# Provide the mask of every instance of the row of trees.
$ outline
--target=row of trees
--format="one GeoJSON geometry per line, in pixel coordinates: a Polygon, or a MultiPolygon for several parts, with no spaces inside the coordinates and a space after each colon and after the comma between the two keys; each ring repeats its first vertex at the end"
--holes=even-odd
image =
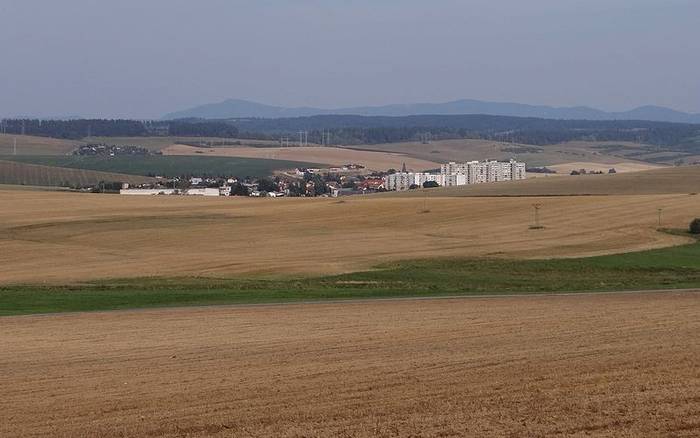
{"type": "Polygon", "coordinates": [[[426,138],[441,139],[470,138],[538,145],[554,144],[574,140],[605,141],[628,141],[663,146],[674,146],[677,151],[700,152],[700,125],[642,121],[607,121],[561,120],[478,115],[375,117],[337,115],[274,119],[251,119],[231,121],[187,119],[172,121],[151,121],[99,119],[55,120],[21,119],[9,119],[0,121],[0,132],[12,134],[25,134],[70,139],[79,139],[92,136],[110,137],[163,135],[263,139],[268,140],[286,136],[293,140],[299,131],[308,131],[310,142],[321,143],[325,140],[333,144],[375,144],[422,140],[426,138]]]}
{"type": "Polygon", "coordinates": [[[575,140],[606,141],[627,141],[666,146],[677,145],[700,147],[692,138],[700,136],[700,125],[645,121],[609,121],[563,120],[480,115],[439,115],[396,117],[370,117],[346,115],[332,115],[277,119],[250,119],[237,122],[239,129],[243,132],[261,135],[290,135],[291,139],[299,131],[308,131],[311,142],[320,143],[324,135],[330,135],[330,144],[375,144],[408,141],[419,141],[427,136],[433,139],[452,139],[459,138],[482,139],[537,145],[553,144],[575,140]]]}
{"type": "Polygon", "coordinates": [[[238,135],[238,129],[232,124],[221,121],[182,121],[160,122],[117,119],[87,119],[65,120],[13,119],[0,120],[0,132],[9,134],[43,136],[66,139],[80,139],[90,137],[134,137],[160,135],[204,137],[216,137],[233,138],[238,135]]]}

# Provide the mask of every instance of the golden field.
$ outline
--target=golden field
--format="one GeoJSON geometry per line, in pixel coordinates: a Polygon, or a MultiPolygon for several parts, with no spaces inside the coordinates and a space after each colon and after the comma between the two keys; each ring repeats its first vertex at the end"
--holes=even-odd
{"type": "Polygon", "coordinates": [[[399,153],[393,153],[357,150],[333,147],[287,147],[283,148],[267,147],[219,147],[210,149],[183,145],[172,145],[162,150],[163,155],[194,155],[251,158],[297,161],[325,164],[329,166],[341,166],[345,164],[360,164],[371,170],[384,171],[391,168],[399,170],[405,162],[407,169],[418,171],[439,168],[440,164],[436,162],[415,158],[399,153]]]}
{"type": "MultiPolygon", "coordinates": [[[[235,306],[2,317],[0,335],[0,436],[327,437],[453,437],[514,436],[691,437],[700,434],[699,330],[700,290],[650,293],[367,301],[315,304],[235,306]]],[[[305,276],[364,270],[383,262],[419,258],[464,257],[550,258],[614,253],[683,244],[690,238],[658,232],[658,208],[663,209],[662,227],[683,228],[700,213],[700,196],[693,194],[700,179],[700,166],[613,175],[547,178],[458,189],[441,189],[349,198],[208,198],[165,196],[143,197],[0,189],[0,284],[66,284],[110,278],[201,276],[305,276]],[[542,230],[530,230],[535,203],[541,204],[542,230]]]]}
{"type": "Polygon", "coordinates": [[[25,186],[87,186],[96,185],[102,181],[122,181],[131,184],[154,182],[153,178],[144,176],[79,169],[31,164],[11,161],[0,160],[0,184],[14,185],[18,187],[25,186]]]}
{"type": "MultiPolygon", "coordinates": [[[[438,197],[525,196],[535,196],[630,195],[695,194],[700,193],[700,166],[684,166],[682,167],[667,167],[656,169],[615,174],[570,176],[539,174],[537,178],[532,178],[522,181],[514,181],[454,187],[430,189],[426,191],[419,190],[397,193],[388,193],[380,195],[387,197],[438,197]]],[[[698,201],[690,201],[696,205],[698,201]]]]}
{"type": "Polygon", "coordinates": [[[60,436],[265,437],[475,437],[502,436],[697,437],[700,433],[700,337],[700,292],[671,293],[402,301],[383,301],[330,304],[181,309],[2,318],[0,369],[0,437],[60,436]]]}
{"type": "Polygon", "coordinates": [[[628,153],[645,151],[653,147],[644,145],[622,142],[588,142],[582,141],[548,145],[533,145],[501,142],[477,139],[435,140],[426,145],[420,142],[410,142],[355,146],[346,146],[350,149],[354,148],[392,153],[399,153],[415,158],[441,162],[455,161],[459,162],[490,159],[503,160],[514,158],[527,163],[529,167],[558,165],[574,162],[583,162],[607,165],[616,165],[622,167],[626,165],[652,167],[656,165],[643,162],[628,153]],[[622,148],[623,154],[616,148],[622,148]]]}
{"type": "Polygon", "coordinates": [[[0,134],[0,155],[12,155],[14,152],[14,141],[16,138],[17,150],[17,155],[62,155],[69,154],[78,146],[85,143],[82,141],[58,139],[46,137],[0,134]]]}
{"type": "Polygon", "coordinates": [[[635,162],[601,163],[591,162],[571,162],[569,163],[552,165],[547,167],[555,171],[559,174],[568,175],[573,171],[579,171],[580,169],[584,169],[588,172],[597,171],[608,173],[610,169],[614,169],[618,173],[624,173],[651,170],[666,167],[647,163],[635,162]]]}
{"type": "Polygon", "coordinates": [[[0,190],[0,283],[62,283],[93,279],[151,276],[222,276],[238,274],[296,275],[339,273],[367,269],[386,261],[434,257],[475,256],[537,258],[595,255],[668,246],[687,242],[685,238],[656,231],[658,225],[657,208],[663,208],[663,227],[683,228],[700,213],[700,197],[683,193],[658,195],[544,197],[451,197],[371,196],[336,199],[324,198],[253,199],[249,198],[141,197],[53,192],[0,190]],[[545,230],[531,230],[534,203],[542,203],[541,216],[545,230]]]}

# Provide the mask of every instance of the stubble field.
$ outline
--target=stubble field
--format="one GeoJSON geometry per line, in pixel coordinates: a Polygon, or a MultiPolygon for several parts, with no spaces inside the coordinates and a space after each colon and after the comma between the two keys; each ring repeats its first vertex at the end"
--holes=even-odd
{"type": "Polygon", "coordinates": [[[633,155],[623,155],[617,153],[620,147],[626,151],[637,151],[648,146],[629,143],[582,142],[570,142],[561,144],[545,145],[533,145],[501,142],[477,139],[458,139],[456,140],[439,140],[424,144],[420,142],[410,142],[355,146],[346,146],[350,149],[404,154],[416,158],[442,162],[455,161],[459,162],[490,159],[505,160],[512,158],[528,163],[528,167],[547,166],[578,162],[596,163],[602,165],[624,167],[628,166],[651,167],[655,165],[640,160],[633,155]]]}
{"type": "Polygon", "coordinates": [[[18,155],[63,155],[70,154],[75,148],[84,143],[83,141],[58,139],[46,137],[14,135],[10,134],[0,134],[0,155],[11,155],[15,153],[15,141],[17,146],[16,151],[18,155]]]}
{"type": "Polygon", "coordinates": [[[700,210],[700,197],[684,194],[629,196],[479,198],[457,197],[418,198],[404,197],[359,197],[340,199],[261,199],[239,198],[147,197],[23,191],[0,191],[0,245],[0,284],[25,283],[60,283],[109,278],[200,276],[221,276],[236,274],[264,274],[276,276],[313,274],[324,275],[368,269],[382,262],[434,257],[485,257],[538,258],[584,256],[656,248],[689,242],[688,238],[658,232],[658,208],[663,208],[663,227],[684,228],[700,210]],[[542,203],[541,218],[544,229],[531,231],[533,203],[542,203]]]}
{"type": "Polygon", "coordinates": [[[10,161],[0,159],[0,184],[32,186],[47,186],[59,187],[96,185],[101,182],[119,181],[134,184],[146,183],[156,181],[152,178],[143,176],[83,169],[78,169],[40,165],[10,161]]]}
{"type": "MultiPolygon", "coordinates": [[[[519,196],[525,197],[546,196],[568,197],[585,196],[635,195],[686,194],[694,196],[700,193],[700,166],[667,167],[658,169],[615,174],[568,176],[546,175],[522,181],[513,181],[436,189],[386,193],[379,196],[394,197],[421,197],[425,196],[444,197],[486,197],[519,196]]],[[[688,200],[697,206],[699,201],[688,200]]]]}
{"type": "Polygon", "coordinates": [[[360,164],[372,170],[385,171],[391,168],[400,169],[404,163],[409,170],[420,171],[441,167],[438,162],[413,157],[400,153],[356,150],[336,147],[287,147],[283,148],[261,147],[224,147],[207,149],[183,145],[173,145],[162,150],[164,155],[192,155],[267,159],[301,161],[325,164],[331,166],[341,166],[345,164],[360,164]]]}
{"type": "Polygon", "coordinates": [[[430,437],[537,436],[688,437],[700,435],[699,321],[700,293],[680,293],[369,302],[333,304],[209,308],[2,318],[0,381],[0,436],[87,436],[242,437],[415,436],[430,437]]]}

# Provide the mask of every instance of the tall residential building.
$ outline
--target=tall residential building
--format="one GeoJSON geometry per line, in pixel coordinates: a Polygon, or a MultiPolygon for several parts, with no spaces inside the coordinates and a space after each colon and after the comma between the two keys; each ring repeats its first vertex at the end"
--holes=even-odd
{"type": "Polygon", "coordinates": [[[461,163],[452,162],[441,165],[441,174],[400,172],[385,177],[385,189],[390,190],[408,190],[411,185],[421,186],[428,181],[435,181],[441,186],[459,186],[491,182],[522,180],[526,178],[526,164],[512,160],[505,162],[501,162],[493,160],[487,160],[482,162],[476,161],[461,163]]]}

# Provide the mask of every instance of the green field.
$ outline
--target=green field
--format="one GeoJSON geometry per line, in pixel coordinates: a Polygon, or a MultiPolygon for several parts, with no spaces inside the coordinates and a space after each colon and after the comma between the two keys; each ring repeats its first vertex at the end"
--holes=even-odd
{"type": "Polygon", "coordinates": [[[320,167],[315,163],[249,158],[181,156],[163,156],[159,155],[141,156],[98,157],[84,156],[50,156],[3,156],[0,160],[4,160],[49,166],[135,175],[172,177],[184,175],[213,176],[236,176],[240,177],[253,176],[257,177],[271,175],[275,170],[290,169],[298,167],[320,167]]]}
{"type": "Polygon", "coordinates": [[[435,259],[387,264],[372,271],[325,277],[294,279],[229,279],[189,278],[121,280],[99,282],[70,286],[11,286],[0,288],[0,315],[14,315],[40,313],[199,305],[275,303],[300,301],[405,297],[430,297],[460,295],[522,294],[540,293],[700,288],[700,243],[677,247],[627,254],[575,259],[529,260],[465,259],[435,259]]]}

